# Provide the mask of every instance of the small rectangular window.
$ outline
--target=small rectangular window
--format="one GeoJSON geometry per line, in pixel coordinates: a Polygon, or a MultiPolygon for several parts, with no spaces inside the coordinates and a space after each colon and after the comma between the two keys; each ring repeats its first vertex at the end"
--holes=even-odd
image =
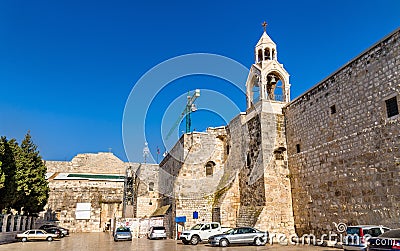
{"type": "Polygon", "coordinates": [[[397,102],[397,98],[396,96],[386,100],[385,100],[387,115],[388,118],[392,117],[399,114],[398,106],[397,102]]]}
{"type": "Polygon", "coordinates": [[[296,144],[296,152],[299,153],[300,153],[300,144],[296,144]]]}
{"type": "Polygon", "coordinates": [[[333,104],[330,108],[330,110],[331,114],[335,114],[336,112],[336,106],[334,105],[333,104]]]}

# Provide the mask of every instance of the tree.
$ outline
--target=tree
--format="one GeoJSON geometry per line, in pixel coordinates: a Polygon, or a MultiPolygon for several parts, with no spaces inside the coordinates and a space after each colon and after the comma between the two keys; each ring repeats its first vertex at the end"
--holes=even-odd
{"type": "Polygon", "coordinates": [[[17,151],[16,148],[16,168],[17,166],[16,175],[16,194],[17,200],[12,207],[19,211],[23,210],[25,214],[36,214],[43,210],[47,202],[49,194],[48,182],[45,178],[46,170],[47,170],[36,146],[32,141],[29,130],[17,151]]]}
{"type": "Polygon", "coordinates": [[[0,189],[4,187],[5,175],[2,169],[2,163],[0,160],[0,189]]]}
{"type": "Polygon", "coordinates": [[[8,141],[6,137],[2,136],[0,139],[0,154],[1,170],[1,174],[0,172],[2,182],[0,182],[1,186],[0,187],[0,214],[4,210],[9,211],[14,203],[16,202],[15,191],[16,193],[16,184],[15,177],[16,167],[16,163],[13,149],[19,146],[14,139],[8,141]]]}

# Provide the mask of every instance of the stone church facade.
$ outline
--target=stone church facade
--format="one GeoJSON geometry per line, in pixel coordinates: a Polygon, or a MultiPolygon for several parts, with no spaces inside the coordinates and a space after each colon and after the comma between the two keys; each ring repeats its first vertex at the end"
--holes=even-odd
{"type": "Polygon", "coordinates": [[[328,233],[336,230],[335,223],[358,224],[381,224],[392,228],[400,226],[400,204],[398,200],[400,191],[400,119],[399,115],[400,97],[400,30],[396,30],[296,99],[290,102],[290,90],[289,75],[278,60],[276,46],[265,31],[255,47],[255,62],[251,67],[246,84],[247,110],[236,117],[225,127],[210,128],[204,133],[194,132],[184,135],[159,166],[168,175],[160,176],[160,186],[166,189],[162,192],[161,205],[171,205],[173,209],[170,217],[187,216],[187,227],[202,221],[219,221],[226,226],[253,226],[262,230],[289,235],[295,233],[299,235],[328,233]],[[199,217],[195,220],[192,212],[197,212],[199,217]]]}
{"type": "Polygon", "coordinates": [[[295,222],[296,229],[299,233],[312,232],[320,233],[333,227],[332,222],[343,222],[351,225],[358,224],[380,224],[393,228],[400,228],[400,119],[399,115],[400,97],[400,30],[398,29],[377,43],[290,103],[285,108],[286,130],[295,222]]]}
{"type": "Polygon", "coordinates": [[[48,207],[61,215],[70,228],[77,225],[82,229],[99,230],[104,222],[113,215],[122,215],[123,183],[120,179],[124,176],[128,167],[133,165],[139,179],[135,182],[136,196],[132,211],[135,217],[149,217],[152,211],[163,211],[166,216],[164,223],[173,238],[176,233],[175,217],[186,217],[185,227],[190,227],[199,222],[216,221],[227,227],[248,226],[286,235],[321,234],[336,230],[333,223],[360,224],[381,224],[392,228],[400,226],[400,119],[399,113],[400,99],[400,28],[377,43],[303,94],[291,101],[289,74],[278,60],[277,46],[265,31],[254,48],[255,61],[250,69],[246,83],[247,109],[231,120],[228,125],[183,135],[158,166],[145,167],[139,164],[125,163],[113,156],[107,156],[107,161],[100,161],[106,155],[89,156],[80,154],[70,162],[47,162],[51,192],[48,207]],[[74,220],[76,204],[84,201],[92,203],[92,219],[74,220]],[[77,175],[68,176],[68,174],[95,172],[110,176],[108,180],[79,179],[77,175]]]}
{"type": "Polygon", "coordinates": [[[265,31],[255,47],[255,62],[251,67],[246,84],[247,110],[234,118],[227,126],[218,128],[210,128],[204,133],[194,132],[183,135],[169,154],[160,164],[160,170],[164,170],[167,175],[161,175],[160,187],[171,185],[166,191],[160,191],[163,196],[162,203],[172,205],[173,213],[170,217],[187,216],[187,226],[191,226],[198,222],[205,221],[219,221],[223,225],[228,227],[243,226],[252,226],[261,229],[288,235],[295,233],[292,209],[291,182],[289,174],[287,149],[285,133],[285,122],[282,108],[289,103],[290,95],[289,74],[278,61],[276,45],[265,31]],[[199,213],[197,219],[191,215],[195,212],[199,213]]]}

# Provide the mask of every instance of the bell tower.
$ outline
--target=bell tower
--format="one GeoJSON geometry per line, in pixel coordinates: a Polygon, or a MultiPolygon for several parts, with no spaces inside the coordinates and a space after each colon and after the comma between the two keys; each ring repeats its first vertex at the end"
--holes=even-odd
{"type": "Polygon", "coordinates": [[[290,101],[290,91],[289,74],[278,61],[276,44],[273,41],[268,35],[266,31],[267,22],[262,23],[264,31],[261,37],[255,47],[254,53],[255,55],[255,62],[251,67],[249,75],[246,84],[247,105],[247,109],[251,108],[256,103],[260,101],[269,101],[273,102],[286,103],[290,101]]]}

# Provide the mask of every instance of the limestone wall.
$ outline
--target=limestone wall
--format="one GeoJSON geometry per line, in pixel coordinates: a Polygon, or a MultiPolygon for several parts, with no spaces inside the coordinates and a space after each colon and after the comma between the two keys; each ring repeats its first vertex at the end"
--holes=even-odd
{"type": "Polygon", "coordinates": [[[95,181],[76,180],[56,181],[54,180],[49,182],[50,193],[47,207],[47,211],[53,215],[52,220],[58,221],[60,225],[69,229],[74,232],[85,232],[102,231],[105,222],[116,217],[122,217],[123,182],[95,181]],[[80,220],[76,220],[76,209],[77,203],[91,203],[90,219],[80,220]]]}
{"type": "Polygon", "coordinates": [[[49,199],[43,219],[49,221],[56,221],[62,226],[68,228],[74,232],[86,232],[101,231],[104,229],[105,223],[109,223],[111,228],[111,222],[114,218],[122,216],[122,207],[124,184],[123,178],[118,179],[114,178],[107,179],[108,175],[117,174],[124,177],[127,165],[133,165],[135,169],[140,165],[136,163],[125,163],[111,153],[87,153],[79,154],[70,161],[46,161],[45,163],[47,168],[49,185],[49,199]],[[90,219],[76,219],[77,203],[91,203],[90,212],[90,219]],[[91,176],[93,178],[77,177],[70,177],[70,174],[75,175],[83,174],[91,176]],[[101,176],[95,176],[96,174],[101,176]]]}
{"type": "MultiPolygon", "coordinates": [[[[253,109],[248,110],[246,114],[239,115],[229,124],[231,152],[228,156],[226,164],[226,169],[231,170],[235,170],[238,175],[237,179],[239,192],[236,225],[241,226],[253,226],[262,230],[267,230],[271,232],[282,233],[288,235],[294,233],[294,226],[292,208],[289,173],[287,166],[286,142],[284,129],[283,116],[281,110],[283,103],[271,103],[267,101],[262,101],[257,103],[253,109]]],[[[235,184],[233,184],[231,189],[235,189],[235,184]]]]}
{"type": "Polygon", "coordinates": [[[51,173],[58,172],[84,173],[95,173],[120,174],[124,175],[126,168],[129,164],[122,161],[118,158],[112,153],[106,152],[101,152],[99,153],[91,153],[79,154],[74,157],[71,161],[46,161],[47,172],[51,173]]]}
{"type": "Polygon", "coordinates": [[[135,217],[140,218],[150,217],[153,212],[158,208],[159,188],[159,166],[155,164],[141,164],[139,168],[136,172],[136,202],[135,200],[136,212],[135,217]]]}
{"type": "Polygon", "coordinates": [[[400,32],[398,30],[385,38],[289,104],[286,110],[286,124],[290,174],[292,183],[293,203],[296,229],[300,233],[314,232],[319,233],[325,232],[334,228],[333,222],[343,222],[349,224],[381,224],[391,227],[400,227],[400,203],[398,199],[400,194],[400,125],[399,116],[388,118],[386,108],[385,100],[392,97],[397,97],[398,107],[400,99],[400,32]]]}

